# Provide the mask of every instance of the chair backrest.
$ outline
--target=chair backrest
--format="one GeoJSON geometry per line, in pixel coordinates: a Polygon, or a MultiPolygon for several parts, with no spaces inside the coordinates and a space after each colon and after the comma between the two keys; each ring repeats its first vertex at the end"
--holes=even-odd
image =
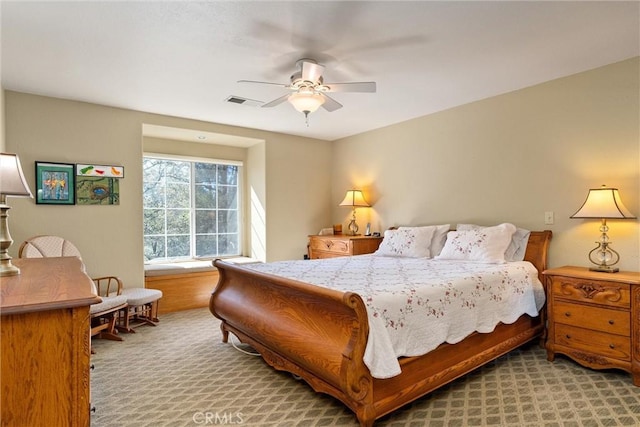
{"type": "Polygon", "coordinates": [[[23,242],[18,253],[19,258],[40,258],[51,257],[74,256],[81,258],[81,254],[74,244],[62,237],[49,235],[38,235],[30,238],[23,242]]]}

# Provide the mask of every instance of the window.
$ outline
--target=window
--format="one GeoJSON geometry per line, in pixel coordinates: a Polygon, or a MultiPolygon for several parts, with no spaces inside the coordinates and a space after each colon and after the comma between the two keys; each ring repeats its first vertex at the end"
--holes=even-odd
{"type": "Polygon", "coordinates": [[[239,182],[241,163],[233,162],[195,160],[180,158],[155,157],[150,155],[144,155],[143,165],[144,260],[183,260],[195,258],[211,258],[221,256],[241,256],[240,237],[240,189],[239,182]]]}

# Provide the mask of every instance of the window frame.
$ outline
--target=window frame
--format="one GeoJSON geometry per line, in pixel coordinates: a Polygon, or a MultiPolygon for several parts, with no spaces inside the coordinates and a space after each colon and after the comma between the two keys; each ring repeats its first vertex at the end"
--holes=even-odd
{"type": "MultiPolygon", "coordinates": [[[[199,257],[194,255],[187,257],[167,257],[159,259],[145,260],[145,264],[178,263],[183,262],[212,260],[218,258],[233,258],[243,256],[244,252],[244,202],[243,179],[243,161],[226,159],[210,158],[195,156],[176,155],[152,152],[143,152],[142,160],[143,162],[147,159],[152,159],[174,161],[181,161],[193,163],[203,163],[234,166],[238,167],[237,179],[238,221],[238,243],[239,249],[238,254],[230,255],[204,256],[199,257]]],[[[191,166],[190,188],[190,225],[189,229],[190,235],[190,253],[195,255],[196,247],[195,217],[197,209],[195,206],[195,184],[193,181],[194,175],[193,166],[191,166]]],[[[144,191],[144,170],[142,175],[143,193],[144,191]]],[[[144,198],[142,209],[144,213],[144,198]]],[[[144,230],[144,214],[143,216],[143,228],[144,230]]],[[[145,235],[143,230],[143,240],[145,235]]]]}

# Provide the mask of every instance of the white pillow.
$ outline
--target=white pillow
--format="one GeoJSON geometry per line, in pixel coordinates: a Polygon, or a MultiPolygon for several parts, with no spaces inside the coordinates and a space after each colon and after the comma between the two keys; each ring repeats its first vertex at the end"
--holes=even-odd
{"type": "Polygon", "coordinates": [[[384,231],[384,238],[374,255],[386,256],[411,257],[415,258],[422,257],[429,258],[431,255],[430,250],[430,246],[434,230],[426,227],[409,228],[384,231]]]}
{"type": "Polygon", "coordinates": [[[444,247],[441,253],[436,259],[463,260],[486,263],[505,263],[505,252],[510,243],[512,237],[517,228],[512,224],[505,223],[492,227],[487,227],[458,231],[450,231],[447,235],[447,239],[444,247]]]}
{"type": "MultiPolygon", "coordinates": [[[[531,231],[520,228],[516,228],[516,231],[513,235],[510,243],[505,252],[505,261],[520,261],[524,260],[526,249],[531,231]]],[[[485,227],[473,224],[457,224],[456,230],[467,230],[477,228],[483,228],[485,227]]]]}
{"type": "Polygon", "coordinates": [[[442,250],[444,246],[447,235],[447,233],[450,229],[450,224],[444,224],[440,225],[435,225],[416,227],[406,227],[402,226],[397,229],[402,229],[425,228],[431,228],[433,231],[433,236],[429,248],[431,257],[438,255],[442,250]]]}

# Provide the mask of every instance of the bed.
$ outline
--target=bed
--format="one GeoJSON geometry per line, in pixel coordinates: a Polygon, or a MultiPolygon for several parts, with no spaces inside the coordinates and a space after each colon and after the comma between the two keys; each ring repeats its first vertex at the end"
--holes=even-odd
{"type": "MultiPolygon", "coordinates": [[[[210,312],[221,321],[222,340],[228,342],[230,332],[258,351],[266,362],[277,370],[287,371],[303,379],[317,392],[329,394],[342,402],[354,412],[361,426],[372,426],[375,420],[528,342],[542,337],[544,330],[544,312],[520,315],[515,321],[501,322],[489,333],[474,332],[455,344],[443,343],[424,355],[397,357],[399,372],[384,378],[372,375],[370,367],[365,363],[370,329],[370,311],[359,293],[328,288],[263,271],[249,265],[237,265],[217,260],[213,263],[219,270],[219,282],[210,299],[210,312]]],[[[536,278],[544,286],[542,274],[546,267],[551,231],[532,231],[521,249],[523,260],[533,265],[536,278]]],[[[297,261],[301,263],[331,261],[327,260],[297,261]]],[[[355,258],[372,256],[362,255],[355,258]]]]}

